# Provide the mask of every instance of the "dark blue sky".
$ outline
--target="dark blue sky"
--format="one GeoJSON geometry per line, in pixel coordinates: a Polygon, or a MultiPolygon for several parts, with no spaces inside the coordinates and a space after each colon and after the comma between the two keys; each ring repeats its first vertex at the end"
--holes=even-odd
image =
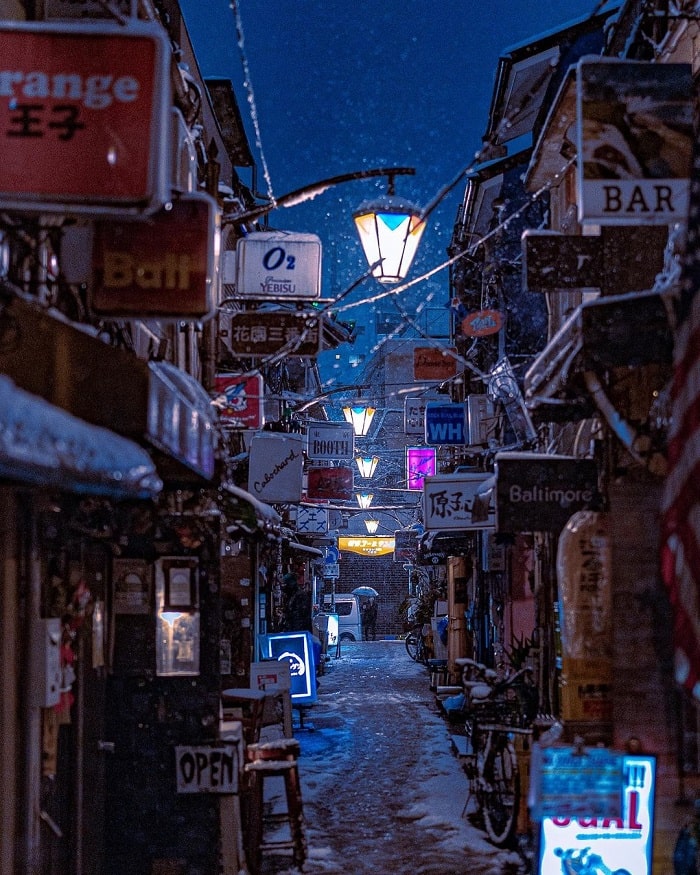
{"type": "MultiPolygon", "coordinates": [[[[532,0],[316,0],[238,0],[244,48],[253,89],[262,150],[257,142],[236,33],[236,17],[227,0],[180,0],[203,74],[232,79],[258,166],[257,189],[264,194],[269,189],[262,162],[266,165],[273,192],[278,196],[312,182],[338,174],[379,166],[413,166],[417,176],[397,178],[397,193],[423,207],[470,162],[480,147],[491,99],[498,57],[507,48],[594,12],[597,0],[559,0],[555,3],[532,0]]],[[[369,180],[335,187],[310,203],[271,214],[270,226],[319,234],[323,244],[323,297],[334,297],[367,269],[352,223],[351,212],[362,201],[385,189],[384,182],[369,180]]],[[[414,277],[444,262],[464,184],[460,182],[432,216],[410,276],[414,277]]],[[[367,329],[354,345],[320,357],[324,380],[354,381],[347,361],[370,351],[375,340],[372,315],[365,306],[342,313],[342,318],[359,320],[367,329]]],[[[403,296],[400,304],[407,309],[432,296],[429,319],[420,320],[433,333],[440,333],[448,297],[448,273],[445,269],[403,296]]],[[[383,290],[371,279],[349,298],[352,302],[383,290]]],[[[373,305],[391,311],[390,302],[373,305]]]]}

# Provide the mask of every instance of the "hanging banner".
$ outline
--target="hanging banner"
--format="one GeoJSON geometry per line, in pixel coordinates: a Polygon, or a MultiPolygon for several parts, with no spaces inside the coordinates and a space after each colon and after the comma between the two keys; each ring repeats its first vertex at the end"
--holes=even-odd
{"type": "Polygon", "coordinates": [[[120,215],[153,212],[170,198],[171,139],[170,44],[163,27],[130,19],[127,25],[103,21],[98,25],[3,22],[0,31],[3,49],[0,76],[0,206],[6,209],[120,215]]]}
{"type": "Polygon", "coordinates": [[[214,404],[219,410],[219,416],[222,423],[228,426],[245,429],[259,429],[263,424],[263,406],[264,384],[263,377],[259,374],[246,377],[233,374],[218,374],[214,381],[214,404]]]}
{"type": "Polygon", "coordinates": [[[689,200],[694,108],[692,70],[689,64],[656,63],[606,59],[590,56],[580,60],[577,68],[579,215],[580,223],[609,224],[666,225],[687,219],[689,200]]]}
{"type": "Polygon", "coordinates": [[[567,721],[608,722],[612,720],[613,640],[612,581],[612,552],[606,514],[592,511],[579,511],[568,521],[559,538],[557,557],[557,577],[562,650],[561,688],[562,718],[567,721]]]}

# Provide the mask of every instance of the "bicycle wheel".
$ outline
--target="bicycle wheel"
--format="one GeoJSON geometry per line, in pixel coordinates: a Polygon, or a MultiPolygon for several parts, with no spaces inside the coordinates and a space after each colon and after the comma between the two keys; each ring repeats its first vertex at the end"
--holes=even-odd
{"type": "Polygon", "coordinates": [[[419,625],[414,627],[406,634],[405,643],[406,649],[409,656],[412,660],[417,661],[422,649],[421,626],[419,625]]]}
{"type": "Polygon", "coordinates": [[[491,749],[484,764],[483,811],[484,827],[491,841],[498,847],[506,847],[511,844],[515,833],[519,801],[519,775],[515,751],[504,735],[493,737],[491,749]]]}

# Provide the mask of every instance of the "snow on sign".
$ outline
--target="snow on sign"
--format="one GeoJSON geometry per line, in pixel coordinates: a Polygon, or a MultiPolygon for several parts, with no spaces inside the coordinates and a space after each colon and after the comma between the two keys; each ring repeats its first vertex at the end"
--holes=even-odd
{"type": "Polygon", "coordinates": [[[493,510],[489,508],[487,520],[473,521],[472,514],[475,498],[480,489],[492,475],[488,473],[480,474],[460,474],[428,476],[424,482],[423,505],[424,526],[426,530],[463,530],[492,529],[495,525],[495,516],[493,510]]]}
{"type": "Polygon", "coordinates": [[[578,126],[579,219],[582,223],[609,224],[645,224],[666,225],[687,217],[693,136],[693,95],[691,66],[687,64],[664,64],[606,59],[590,56],[580,60],[577,69],[578,126]]]}
{"type": "Polygon", "coordinates": [[[285,299],[314,299],[319,297],[321,292],[321,240],[314,234],[267,231],[251,233],[237,242],[235,281],[238,296],[264,299],[270,301],[285,299]]]}

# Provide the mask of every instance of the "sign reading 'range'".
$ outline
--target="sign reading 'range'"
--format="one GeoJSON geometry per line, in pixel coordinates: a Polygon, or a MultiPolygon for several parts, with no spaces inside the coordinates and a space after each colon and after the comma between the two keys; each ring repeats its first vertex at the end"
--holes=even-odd
{"type": "Polygon", "coordinates": [[[573,513],[580,510],[593,509],[599,497],[597,485],[597,467],[594,460],[555,455],[520,453],[497,453],[495,462],[496,482],[496,509],[497,531],[513,533],[518,532],[544,531],[559,533],[573,513]]]}

